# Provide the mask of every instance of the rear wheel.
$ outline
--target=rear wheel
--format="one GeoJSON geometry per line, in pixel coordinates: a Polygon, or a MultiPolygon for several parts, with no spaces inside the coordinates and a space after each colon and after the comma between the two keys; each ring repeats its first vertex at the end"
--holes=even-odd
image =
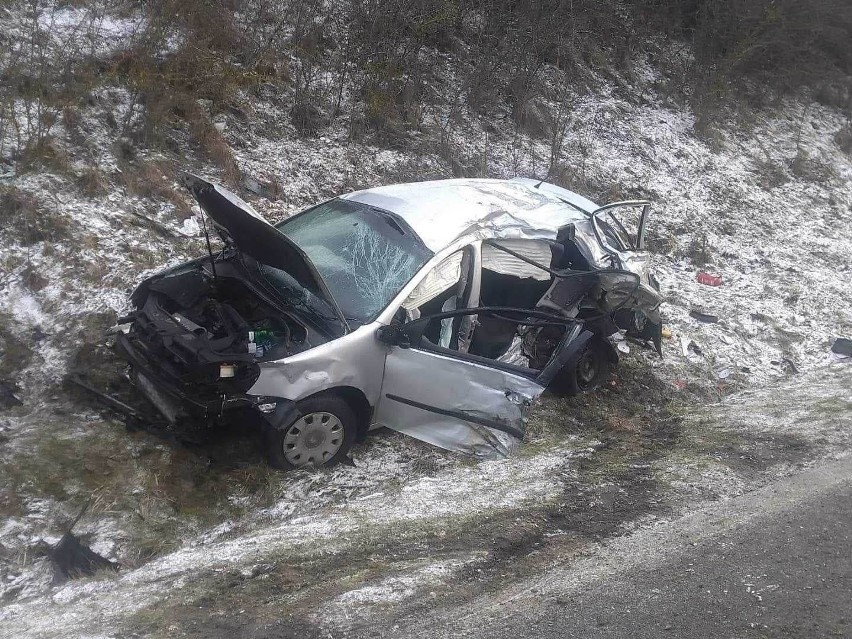
{"type": "Polygon", "coordinates": [[[554,390],[570,395],[593,392],[600,385],[607,382],[610,378],[612,367],[606,345],[597,338],[590,341],[576,360],[565,366],[555,380],[554,390]]]}
{"type": "Polygon", "coordinates": [[[344,459],[353,445],[357,429],[357,417],[348,403],[339,396],[329,393],[324,393],[297,403],[297,416],[286,426],[279,428],[269,428],[267,435],[268,457],[271,466],[282,469],[305,467],[333,466],[344,459]]]}

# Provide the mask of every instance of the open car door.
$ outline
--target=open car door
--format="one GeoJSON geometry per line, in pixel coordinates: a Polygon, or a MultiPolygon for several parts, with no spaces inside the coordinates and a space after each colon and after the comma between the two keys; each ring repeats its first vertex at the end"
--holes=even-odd
{"type": "Polygon", "coordinates": [[[591,215],[592,228],[600,246],[611,258],[614,267],[633,273],[639,277],[638,287],[627,278],[614,274],[601,275],[601,286],[610,293],[609,298],[611,306],[616,307],[625,306],[633,308],[647,316],[654,324],[660,326],[660,319],[658,310],[662,300],[659,290],[655,288],[650,275],[648,255],[645,246],[645,237],[650,209],[650,202],[643,200],[616,202],[596,209],[591,215]]]}
{"type": "Polygon", "coordinates": [[[506,457],[523,438],[530,406],[565,363],[578,354],[591,336],[579,323],[532,310],[496,307],[477,307],[441,313],[402,324],[379,328],[377,338],[390,346],[386,359],[384,379],[375,419],[377,423],[440,447],[481,457],[506,457]],[[521,324],[540,322],[561,323],[566,330],[548,363],[539,371],[438,346],[423,335],[431,322],[460,319],[471,315],[502,317],[508,321],[521,324]]]}
{"type": "Polygon", "coordinates": [[[613,202],[591,212],[592,225],[598,241],[602,248],[611,255],[618,255],[633,251],[643,251],[645,247],[645,236],[647,221],[650,211],[650,202],[643,200],[613,202]],[[639,216],[633,215],[631,219],[623,215],[624,209],[633,210],[640,209],[639,216]]]}

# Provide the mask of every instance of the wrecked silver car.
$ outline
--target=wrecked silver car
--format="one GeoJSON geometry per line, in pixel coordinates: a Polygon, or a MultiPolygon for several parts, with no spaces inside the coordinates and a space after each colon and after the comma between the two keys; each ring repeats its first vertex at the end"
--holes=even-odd
{"type": "Polygon", "coordinates": [[[457,179],[386,186],[350,193],[322,203],[273,226],[228,190],[191,175],[184,182],[225,244],[216,254],[207,238],[208,255],[143,280],[131,297],[135,310],[123,319],[116,346],[131,367],[135,385],[173,425],[188,419],[211,424],[249,410],[262,416],[271,465],[284,468],[330,465],[344,459],[353,443],[381,425],[441,447],[480,456],[508,455],[523,437],[530,404],[553,383],[572,393],[589,391],[606,378],[619,357],[608,338],[620,330],[659,347],[661,297],[643,248],[649,204],[641,200],[601,206],[560,187],[532,180],[457,179]]]}

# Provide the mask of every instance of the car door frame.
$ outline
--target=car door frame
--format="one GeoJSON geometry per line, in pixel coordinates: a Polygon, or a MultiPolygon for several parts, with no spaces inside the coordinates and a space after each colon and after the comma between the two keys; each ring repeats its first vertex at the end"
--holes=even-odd
{"type": "Polygon", "coordinates": [[[627,200],[608,204],[595,209],[590,215],[591,225],[598,243],[605,252],[620,259],[624,253],[645,252],[645,235],[648,217],[650,213],[651,203],[646,200],[627,200]],[[605,240],[600,229],[601,217],[605,214],[619,208],[636,208],[643,207],[635,238],[625,229],[620,220],[611,215],[611,218],[632,245],[619,248],[611,246],[609,242],[605,240]]]}

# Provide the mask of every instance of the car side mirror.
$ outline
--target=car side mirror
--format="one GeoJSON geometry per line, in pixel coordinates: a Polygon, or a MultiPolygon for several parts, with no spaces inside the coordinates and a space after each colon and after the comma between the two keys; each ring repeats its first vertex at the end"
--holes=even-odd
{"type": "Polygon", "coordinates": [[[376,338],[383,343],[392,346],[396,346],[403,349],[407,349],[411,347],[409,336],[401,325],[397,324],[392,324],[387,326],[380,326],[376,332],[376,338]]]}

